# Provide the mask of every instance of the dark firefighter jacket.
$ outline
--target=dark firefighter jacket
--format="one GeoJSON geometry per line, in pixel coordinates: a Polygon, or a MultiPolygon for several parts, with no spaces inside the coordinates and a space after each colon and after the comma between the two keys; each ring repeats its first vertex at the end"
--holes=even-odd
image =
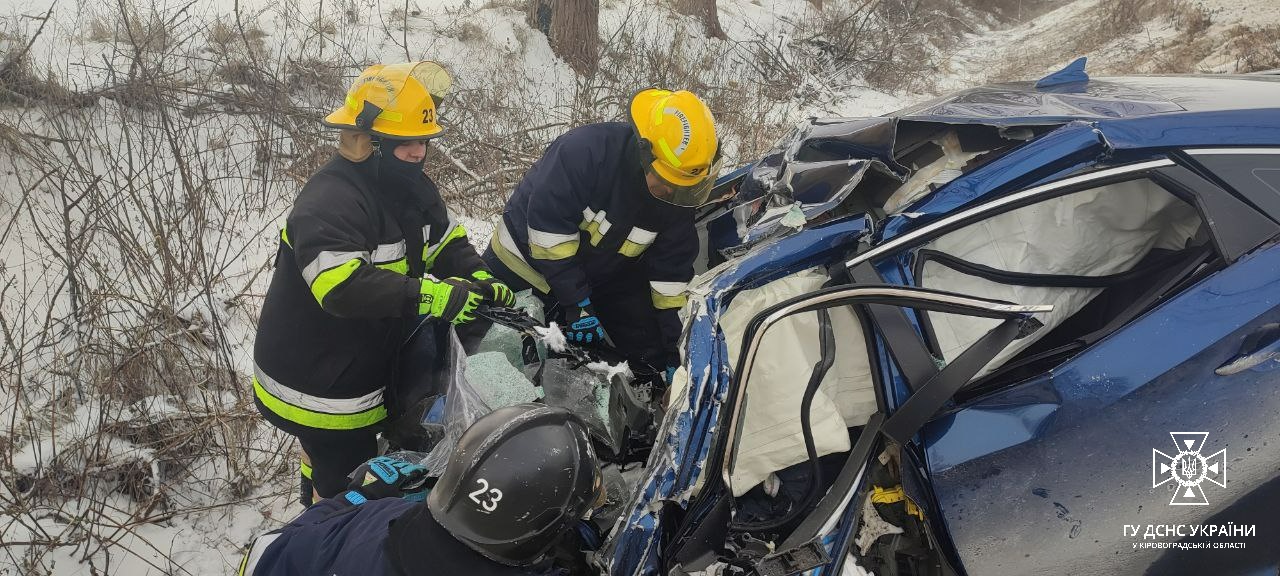
{"type": "Polygon", "coordinates": [[[358,164],[338,156],[321,168],[301,190],[281,232],[274,274],[264,303],[255,345],[254,391],[258,402],[279,418],[308,428],[353,429],[375,424],[386,417],[382,390],[394,379],[396,355],[408,322],[418,316],[421,277],[427,272],[437,277],[467,276],[484,265],[466,237],[466,230],[449,216],[434,184],[423,175],[412,188],[378,185],[376,157],[358,164]]]}
{"type": "Polygon", "coordinates": [[[338,498],[330,498],[315,504],[285,527],[260,537],[251,546],[241,565],[240,576],[408,576],[431,575],[502,576],[552,575],[558,573],[549,567],[520,568],[502,565],[487,559],[455,539],[433,519],[426,504],[395,498],[372,500],[355,507],[338,498]]]}
{"type": "Polygon", "coordinates": [[[677,313],[686,301],[685,290],[693,275],[693,263],[700,248],[694,226],[694,210],[661,202],[648,192],[635,133],[627,123],[599,123],[572,129],[556,139],[526,174],[506,204],[501,224],[489,244],[499,259],[526,282],[569,307],[590,296],[594,286],[625,282],[649,289],[651,306],[658,311],[663,347],[674,351],[681,327],[677,313]]]}

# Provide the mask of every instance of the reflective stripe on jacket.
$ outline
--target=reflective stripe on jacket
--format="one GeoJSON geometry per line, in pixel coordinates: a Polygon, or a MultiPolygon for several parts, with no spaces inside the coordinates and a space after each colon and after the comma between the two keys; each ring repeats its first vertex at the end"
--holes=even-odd
{"type": "Polygon", "coordinates": [[[647,188],[634,130],[626,123],[599,123],[576,128],[557,138],[526,174],[508,201],[490,245],[500,260],[527,283],[567,305],[574,305],[590,295],[592,285],[624,281],[647,285],[654,308],[664,312],[663,335],[673,348],[681,327],[675,312],[684,305],[686,285],[693,277],[693,262],[699,250],[693,209],[674,206],[652,197],[647,188]]]}
{"type": "Polygon", "coordinates": [[[433,183],[424,176],[418,190],[389,193],[377,187],[373,160],[358,164],[337,156],[317,172],[302,189],[281,231],[275,269],[263,308],[255,344],[254,395],[262,405],[285,420],[310,428],[351,429],[372,425],[386,417],[381,390],[394,379],[397,352],[410,320],[417,318],[421,278],[426,272],[438,277],[467,276],[485,267],[467,238],[465,228],[449,215],[433,183]],[[421,246],[421,254],[409,254],[409,246],[421,246]],[[414,230],[402,230],[402,222],[413,222],[414,230]]]}

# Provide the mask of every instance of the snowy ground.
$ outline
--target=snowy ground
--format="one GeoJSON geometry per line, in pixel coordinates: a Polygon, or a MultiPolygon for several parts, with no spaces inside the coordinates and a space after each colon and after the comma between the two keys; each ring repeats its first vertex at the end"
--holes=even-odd
{"type": "MultiPolygon", "coordinates": [[[[173,415],[172,396],[155,394],[144,403],[119,406],[89,398],[68,412],[59,434],[7,423],[0,444],[10,470],[0,469],[0,504],[38,500],[18,479],[50,469],[58,454],[106,437],[105,455],[150,465],[151,487],[162,486],[165,505],[145,505],[106,482],[78,487],[80,497],[26,506],[6,505],[0,523],[0,574],[213,574],[234,572],[243,543],[295,515],[292,445],[257,422],[226,429],[245,436],[242,456],[201,458],[190,466],[200,490],[159,480],[162,462],[152,449],[101,433],[103,414],[173,415]],[[87,517],[98,539],[71,546],[57,544],[62,536],[83,529],[87,517]],[[237,497],[219,497],[218,483],[236,486],[237,497]]],[[[402,3],[377,1],[159,0],[169,30],[204,36],[216,20],[262,30],[264,53],[358,63],[425,58],[439,60],[452,70],[464,96],[503,85],[511,100],[482,100],[503,123],[521,120],[503,115],[512,100],[536,100],[553,126],[534,130],[531,148],[568,125],[597,117],[582,112],[581,98],[594,98],[616,108],[619,96],[599,97],[611,84],[582,87],[570,68],[554,56],[544,36],[526,26],[516,0],[423,0],[404,13],[402,3]]],[[[168,294],[163,276],[129,271],[134,257],[164,258],[164,242],[151,236],[163,227],[129,226],[152,216],[146,201],[133,202],[124,185],[70,223],[87,227],[106,214],[137,236],[131,243],[101,232],[91,246],[105,268],[84,274],[90,290],[111,291],[123,323],[139,323],[144,315],[118,303],[163,296],[196,340],[218,342],[218,357],[240,375],[249,373],[256,308],[266,288],[276,229],[299,178],[283,167],[245,165],[265,140],[271,153],[295,153],[294,133],[277,125],[266,132],[244,116],[217,114],[189,121],[190,156],[208,160],[212,173],[227,177],[209,194],[218,201],[208,209],[226,219],[212,224],[183,213],[173,218],[180,231],[201,230],[212,260],[201,267],[210,281],[168,294]]],[[[14,174],[32,166],[6,156],[0,164],[0,310],[7,325],[59,333],[58,338],[33,340],[0,387],[0,419],[12,424],[30,407],[74,397],[62,362],[95,336],[49,320],[69,313],[57,242],[46,241],[62,224],[56,216],[66,200],[38,185],[38,174],[14,174]]],[[[812,12],[808,0],[720,0],[720,19],[730,41],[705,40],[693,21],[638,1],[602,0],[601,33],[621,43],[619,31],[655,31],[656,37],[632,39],[636,46],[673,45],[693,54],[722,55],[723,77],[692,66],[666,79],[677,84],[681,73],[726,84],[752,65],[749,40],[764,34],[798,35],[812,12]]],[[[32,32],[52,4],[54,18],[30,49],[31,60],[78,91],[107,87],[131,55],[120,51],[119,30],[100,29],[117,4],[0,0],[0,46],[12,52],[14,32],[32,32]]],[[[1014,75],[1038,76],[1077,55],[1061,41],[1086,23],[1101,0],[1076,0],[1026,24],[1006,29],[980,28],[948,52],[936,53],[939,89],[948,91],[1014,75]]],[[[752,101],[750,110],[724,110],[725,117],[759,115],[758,130],[741,120],[727,141],[732,153],[766,146],[779,126],[811,116],[865,116],[883,114],[932,95],[865,87],[800,73],[795,87],[778,100],[752,101]]],[[[1135,32],[1091,48],[1094,65],[1111,70],[1156,46],[1166,51],[1183,34],[1164,19],[1152,19],[1135,32]]],[[[182,154],[164,153],[168,143],[156,140],[119,157],[97,151],[89,175],[110,175],[113,163],[141,161],[134,173],[159,191],[175,188],[174,168],[182,154]]],[[[450,171],[442,183],[474,217],[465,217],[475,242],[483,243],[491,231],[484,205],[466,204],[468,191],[519,177],[506,166],[456,168],[441,160],[450,171]]],[[[1213,18],[1203,36],[1220,39],[1241,22],[1280,24],[1280,5],[1271,0],[1199,1],[1213,18]]],[[[114,144],[139,133],[108,124],[133,116],[105,98],[88,117],[103,126],[71,127],[114,144]]],[[[484,131],[519,140],[510,126],[485,124],[483,115],[471,113],[442,144],[458,151],[468,146],[469,134],[484,131]]],[[[232,418],[253,417],[245,394],[211,390],[212,412],[232,418]]],[[[515,379],[499,362],[513,352],[499,345],[476,366],[486,377],[515,379]]],[[[183,104],[247,90],[230,82],[193,86],[183,104]]],[[[1230,71],[1226,49],[1212,50],[1194,64],[1210,71],[1230,71]]],[[[626,60],[614,70],[616,84],[642,84],[649,79],[626,60]]],[[[196,69],[216,66],[218,46],[182,55],[196,69]]],[[[23,130],[48,135],[58,119],[25,115],[23,130]]],[[[0,113],[27,113],[7,100],[0,100],[0,113]]],[[[321,107],[333,96],[319,92],[309,104],[321,107]]],[[[50,144],[50,161],[71,162],[50,144]]],[[[74,185],[92,188],[92,178],[74,185]]]]}
{"type": "MultiPolygon", "coordinates": [[[[942,77],[939,87],[942,91],[956,90],[982,83],[1037,78],[1058,69],[1078,56],[1089,56],[1089,71],[1096,76],[1139,73],[1239,73],[1248,64],[1240,57],[1245,47],[1237,41],[1242,32],[1280,26],[1280,3],[1270,0],[1188,0],[1181,2],[1150,2],[1146,4],[1168,7],[1136,18],[1137,22],[1127,34],[1100,37],[1096,33],[1100,11],[1114,4],[1113,0],[1078,0],[1064,3],[1056,9],[1023,24],[995,30],[984,29],[967,35],[948,58],[950,72],[942,77]],[[1200,27],[1190,28],[1186,20],[1196,18],[1200,27]]],[[[1272,39],[1272,52],[1280,50],[1275,44],[1280,41],[1272,39]]]]}

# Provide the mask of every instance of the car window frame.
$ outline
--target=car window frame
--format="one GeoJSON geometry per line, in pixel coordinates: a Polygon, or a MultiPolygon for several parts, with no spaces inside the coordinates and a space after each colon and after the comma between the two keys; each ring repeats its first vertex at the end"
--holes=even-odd
{"type": "MultiPolygon", "coordinates": [[[[910,231],[855,255],[844,263],[851,274],[860,271],[866,277],[869,269],[879,279],[878,265],[905,253],[917,250],[937,238],[1012,211],[1111,184],[1145,179],[1194,208],[1205,225],[1216,255],[1229,263],[1280,234],[1280,226],[1256,208],[1243,202],[1229,191],[1191,171],[1181,157],[1162,157],[1079,173],[1012,193],[962,210],[910,231]]],[[[933,355],[938,353],[938,344],[928,314],[915,314],[921,342],[933,355]]]]}
{"type": "MultiPolygon", "coordinates": [[[[732,503],[730,478],[744,410],[745,390],[767,329],[788,317],[825,308],[848,306],[887,305],[988,317],[1003,320],[993,333],[1003,329],[1007,338],[1011,323],[1019,322],[1017,333],[1022,334],[1028,329],[1025,323],[1034,323],[1033,315],[1051,311],[1051,306],[1023,305],[916,287],[877,285],[842,284],[806,293],[768,307],[753,316],[744,335],[737,364],[733,370],[733,380],[722,406],[722,419],[727,418],[728,425],[718,434],[706,463],[706,470],[714,472],[690,509],[689,518],[699,518],[700,522],[684,522],[673,534],[670,561],[675,562],[680,557],[707,557],[698,550],[688,550],[684,547],[715,541],[717,528],[704,525],[709,518],[723,516],[732,503]]],[[[876,392],[879,407],[850,451],[851,458],[869,450],[884,439],[902,442],[910,441],[916,434],[907,428],[922,426],[943,402],[938,396],[936,387],[919,389],[923,398],[916,402],[937,402],[936,408],[907,409],[907,402],[890,412],[886,408],[880,381],[884,370],[878,360],[873,360],[872,377],[877,381],[876,392]],[[899,430],[894,435],[887,434],[882,424],[899,430]],[[894,418],[901,415],[909,416],[903,423],[894,418]]],[[[838,477],[852,486],[839,495],[834,487],[819,499],[817,507],[802,520],[800,527],[820,532],[832,529],[846,513],[866,470],[866,459],[862,458],[855,474],[842,474],[838,477]]],[[[779,550],[760,561],[767,562],[805,548],[812,551],[818,543],[812,541],[796,542],[802,533],[793,533],[779,550]]],[[[878,344],[888,347],[878,327],[871,324],[866,310],[860,310],[857,315],[871,337],[863,337],[870,352],[878,344]]],[[[839,551],[824,566],[833,561],[843,562],[843,551],[839,551]]],[[[964,364],[956,362],[957,370],[964,370],[964,364]]],[[[949,372],[941,371],[935,377],[945,376],[949,372]]],[[[729,533],[727,522],[722,532],[729,533]]]]}

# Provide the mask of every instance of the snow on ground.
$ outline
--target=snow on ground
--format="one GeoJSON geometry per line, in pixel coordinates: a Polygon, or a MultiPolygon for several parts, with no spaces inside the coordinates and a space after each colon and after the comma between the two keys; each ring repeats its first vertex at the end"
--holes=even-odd
{"type": "Polygon", "coordinates": [[[1235,73],[1243,71],[1239,50],[1233,40],[1246,30],[1280,26],[1280,3],[1273,0],[1192,0],[1146,3],[1162,8],[1134,15],[1135,25],[1127,34],[1100,37],[1097,33],[1101,11],[1116,4],[1111,0],[1074,0],[1025,23],[1003,29],[982,29],[966,35],[955,51],[947,56],[950,72],[942,77],[939,88],[942,92],[958,90],[978,84],[1019,79],[1036,79],[1060,68],[1078,56],[1089,56],[1088,70],[1095,75],[1143,73],[1235,73]]]}

